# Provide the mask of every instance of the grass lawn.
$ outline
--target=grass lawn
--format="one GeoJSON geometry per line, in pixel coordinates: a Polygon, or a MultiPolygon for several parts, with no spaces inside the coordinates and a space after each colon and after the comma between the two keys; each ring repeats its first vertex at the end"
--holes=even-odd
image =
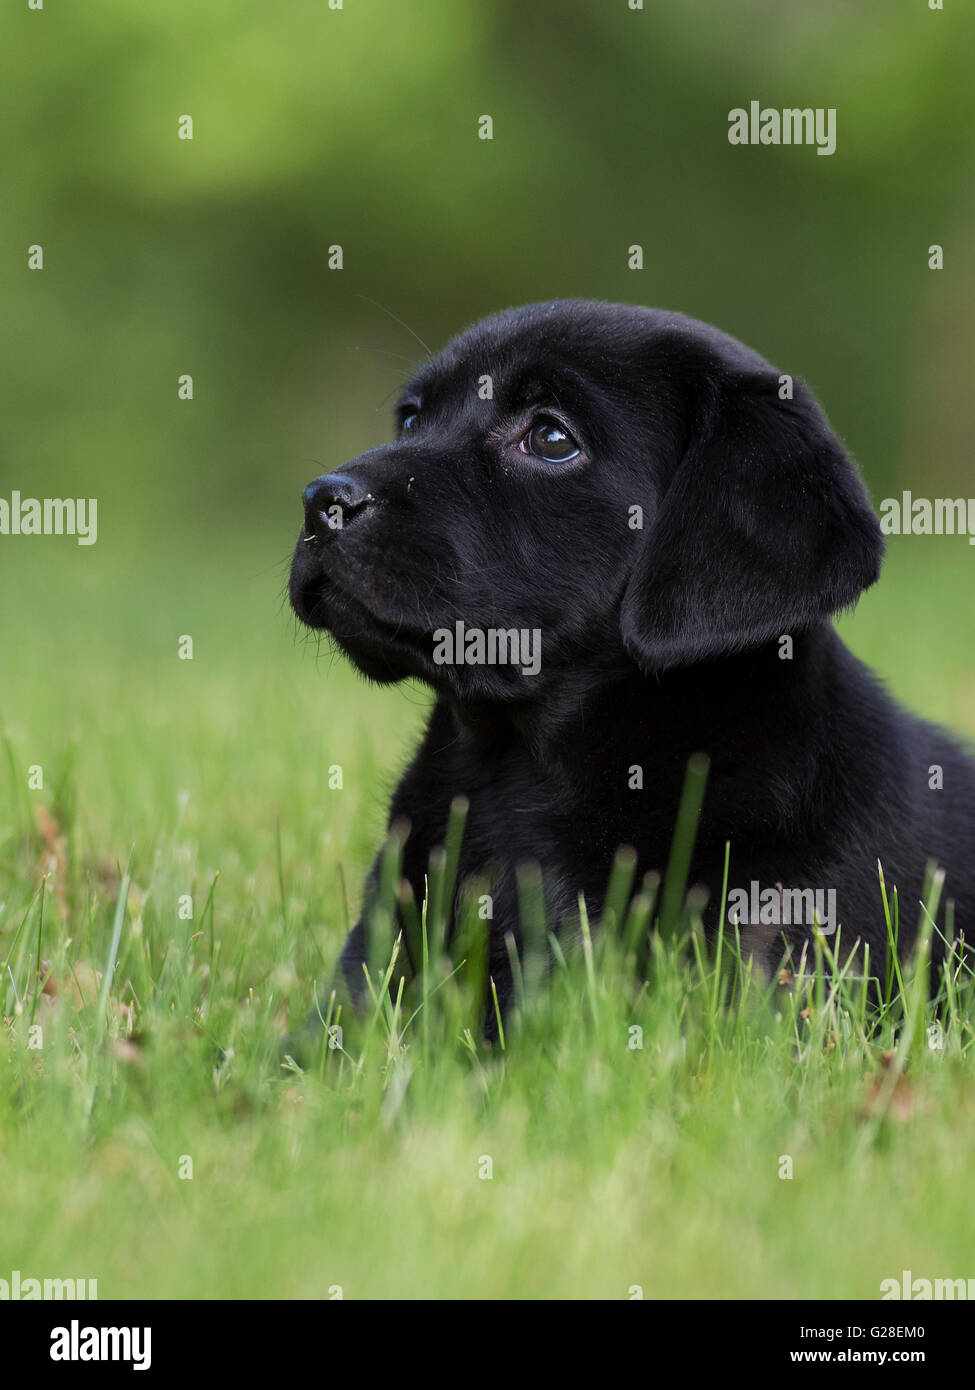
{"type": "MultiPolygon", "coordinates": [[[[975,1149],[975,992],[963,976],[939,1005],[942,1047],[930,1046],[921,972],[903,962],[903,982],[879,1020],[865,1016],[860,980],[797,980],[769,991],[743,973],[728,942],[720,971],[702,950],[655,950],[649,990],[631,986],[625,941],[605,931],[536,989],[493,1051],[479,1040],[471,990],[435,948],[426,981],[360,1021],[342,1016],[342,1049],[324,1049],[303,1074],[278,1064],[279,1041],[308,1011],[315,981],[335,960],[384,825],[385,800],[420,730],[428,697],[421,688],[369,689],[326,647],[298,639],[280,598],[288,530],[266,537],[142,547],[138,536],[80,551],[68,539],[6,539],[0,557],[0,1060],[0,1275],[97,1278],[99,1297],[594,1298],[661,1297],[878,1298],[883,1278],[975,1276],[975,1221],[967,1160],[975,1149]],[[193,637],[193,660],[178,659],[181,636],[193,637]]],[[[847,638],[915,708],[975,735],[975,642],[968,547],[907,538],[893,551],[880,586],[843,625],[847,638]]]]}

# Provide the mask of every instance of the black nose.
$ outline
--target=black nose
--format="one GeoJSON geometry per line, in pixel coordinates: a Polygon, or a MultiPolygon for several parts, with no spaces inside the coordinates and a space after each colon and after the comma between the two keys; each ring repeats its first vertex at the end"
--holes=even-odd
{"type": "Polygon", "coordinates": [[[305,510],[305,531],[309,537],[320,534],[324,528],[335,530],[341,529],[354,515],[364,510],[374,499],[366,480],[353,473],[340,471],[317,478],[304,489],[302,494],[305,510]]]}

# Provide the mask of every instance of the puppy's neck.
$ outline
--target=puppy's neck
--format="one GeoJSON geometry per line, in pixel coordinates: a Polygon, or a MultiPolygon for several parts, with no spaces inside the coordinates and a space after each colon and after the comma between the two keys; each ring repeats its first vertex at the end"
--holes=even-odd
{"type": "Polygon", "coordinates": [[[685,758],[697,750],[719,755],[735,745],[745,748],[752,734],[767,743],[775,728],[792,729],[786,740],[791,743],[797,718],[807,721],[818,707],[827,681],[834,696],[843,658],[853,660],[828,621],[791,636],[789,644],[777,639],[755,648],[659,673],[645,673],[629,662],[615,664],[602,671],[568,669],[550,677],[536,695],[510,702],[445,699],[454,720],[484,753],[496,755],[517,745],[548,767],[592,766],[601,748],[613,762],[631,752],[634,762],[650,757],[685,758]]]}

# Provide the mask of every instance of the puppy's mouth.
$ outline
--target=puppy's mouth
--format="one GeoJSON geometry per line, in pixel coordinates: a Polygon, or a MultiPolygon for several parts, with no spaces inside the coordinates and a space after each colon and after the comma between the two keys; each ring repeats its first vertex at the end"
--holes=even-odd
{"type": "Polygon", "coordinates": [[[364,674],[377,681],[386,682],[424,674],[430,662],[424,657],[432,648],[431,630],[411,616],[390,613],[375,590],[373,566],[363,569],[347,554],[325,565],[320,539],[308,535],[302,526],[293,558],[289,588],[291,605],[299,620],[312,630],[328,630],[364,674]]]}
{"type": "Polygon", "coordinates": [[[464,657],[437,660],[444,634],[465,626],[455,613],[434,618],[423,609],[415,580],[406,580],[362,558],[357,561],[344,545],[334,549],[327,537],[323,548],[307,540],[303,527],[296,547],[290,578],[290,603],[297,616],[308,628],[329,632],[362,675],[382,685],[414,677],[463,698],[506,700],[535,691],[535,685],[518,662],[496,666],[465,662],[464,657]],[[413,595],[414,607],[403,613],[403,589],[413,595]]]}
{"type": "Polygon", "coordinates": [[[308,626],[315,628],[332,628],[334,618],[340,618],[343,605],[363,610],[375,623],[421,637],[436,624],[421,605],[419,583],[407,580],[376,554],[372,544],[350,543],[352,538],[309,534],[306,526],[302,526],[293,556],[290,581],[290,598],[297,616],[308,626]]]}

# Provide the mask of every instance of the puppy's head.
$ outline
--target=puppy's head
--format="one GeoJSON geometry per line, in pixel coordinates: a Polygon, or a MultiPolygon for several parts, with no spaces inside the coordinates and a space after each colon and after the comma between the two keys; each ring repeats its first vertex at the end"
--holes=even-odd
{"type": "Polygon", "coordinates": [[[531,695],[569,670],[622,668],[633,661],[649,672],[706,660],[802,630],[851,603],[877,577],[882,549],[880,530],[857,473],[813,399],[741,344],[696,321],[662,311],[584,301],[561,301],[502,312],[471,328],[421,369],[399,400],[397,437],[309,484],[291,575],[291,604],[307,625],[330,630],[363,673],[381,683],[415,675],[463,697],[501,699],[531,695]]]}

